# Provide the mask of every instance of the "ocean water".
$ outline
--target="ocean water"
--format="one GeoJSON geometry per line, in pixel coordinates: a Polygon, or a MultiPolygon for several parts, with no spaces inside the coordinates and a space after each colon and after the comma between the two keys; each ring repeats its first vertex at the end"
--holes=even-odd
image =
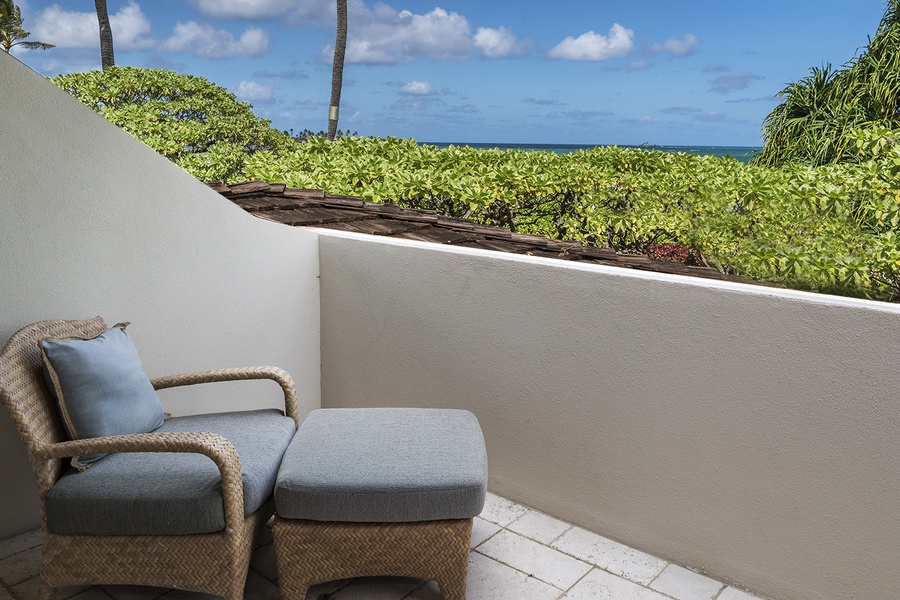
{"type": "MultiPolygon", "coordinates": [[[[747,164],[751,158],[760,151],[762,147],[730,146],[681,146],[649,145],[635,146],[621,145],[618,147],[651,149],[669,152],[676,152],[723,157],[729,156],[747,164]]],[[[590,149],[596,147],[595,145],[561,144],[501,144],[479,143],[438,143],[428,142],[427,144],[442,148],[450,146],[467,146],[478,149],[484,149],[549,151],[561,154],[590,149]]]]}

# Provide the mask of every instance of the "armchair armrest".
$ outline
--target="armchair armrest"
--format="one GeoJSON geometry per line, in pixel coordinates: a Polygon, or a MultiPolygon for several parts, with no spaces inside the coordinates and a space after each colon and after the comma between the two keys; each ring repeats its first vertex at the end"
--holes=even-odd
{"type": "Polygon", "coordinates": [[[234,530],[242,525],[244,518],[242,470],[239,456],[233,445],[224,437],[216,433],[204,432],[153,432],[147,433],[90,438],[38,445],[34,450],[37,457],[45,460],[66,458],[84,454],[134,452],[173,452],[202,454],[213,460],[220,472],[226,525],[226,529],[234,530]]]}
{"type": "Polygon", "coordinates": [[[288,372],[280,368],[272,366],[257,366],[255,367],[231,368],[165,376],[151,379],[151,383],[156,390],[174,387],[204,383],[261,379],[271,379],[280,385],[284,393],[285,409],[285,414],[294,420],[295,426],[299,427],[299,422],[296,387],[292,377],[288,372]]]}

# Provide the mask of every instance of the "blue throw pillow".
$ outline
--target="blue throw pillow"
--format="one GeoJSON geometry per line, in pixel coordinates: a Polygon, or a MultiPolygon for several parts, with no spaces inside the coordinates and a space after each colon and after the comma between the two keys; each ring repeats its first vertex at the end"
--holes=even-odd
{"type": "MultiPolygon", "coordinates": [[[[46,379],[58,402],[64,423],[72,440],[114,435],[151,432],[160,427],[164,419],[162,405],[155,390],[143,370],[135,346],[126,332],[124,322],[91,339],[46,339],[41,341],[46,379]]],[[[96,454],[72,458],[72,465],[81,471],[107,454],[96,454]]]]}

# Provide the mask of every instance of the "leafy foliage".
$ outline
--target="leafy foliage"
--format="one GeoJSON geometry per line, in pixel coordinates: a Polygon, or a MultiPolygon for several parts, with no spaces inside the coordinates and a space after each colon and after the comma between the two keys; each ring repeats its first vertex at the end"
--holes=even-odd
{"type": "Polygon", "coordinates": [[[397,203],[408,207],[429,209],[518,232],[546,236],[715,267],[724,272],[799,289],[894,301],[900,294],[900,128],[870,126],[847,131],[847,145],[855,162],[820,166],[796,165],[778,168],[743,164],[733,159],[607,147],[561,155],[550,152],[485,150],[451,146],[445,149],[420,145],[411,139],[342,137],[334,142],[309,134],[302,142],[271,128],[228,92],[200,78],[142,69],[112,68],[105,71],[58,77],[56,83],[201,179],[234,182],[255,179],[397,203]]]}
{"type": "Polygon", "coordinates": [[[755,164],[773,166],[792,164],[820,165],[859,160],[853,140],[854,132],[868,128],[900,128],[900,16],[900,0],[888,0],[886,10],[877,31],[862,54],[845,65],[843,69],[833,70],[831,65],[811,69],[810,75],[784,88],[779,94],[784,101],[768,115],[763,125],[765,143],[763,150],[755,159],[755,164]]]}
{"type": "Polygon", "coordinates": [[[858,164],[774,168],[744,165],[734,159],[619,148],[599,148],[562,155],[549,152],[482,150],[460,147],[440,149],[407,139],[344,138],[332,143],[316,136],[277,152],[259,152],[249,158],[241,178],[283,182],[294,187],[327,189],[330,193],[360,195],[371,201],[388,201],[415,208],[423,208],[521,232],[611,247],[621,252],[685,253],[688,261],[711,266],[725,272],[795,288],[893,301],[900,292],[900,235],[895,234],[900,218],[900,152],[900,132],[866,130],[855,134],[854,151],[862,154],[858,164]]]}
{"type": "Polygon", "coordinates": [[[245,161],[257,151],[272,150],[294,143],[290,137],[269,127],[269,121],[255,116],[249,104],[238,102],[230,92],[202,78],[161,70],[126,67],[112,67],[105,70],[59,76],[52,79],[54,83],[174,162],[200,178],[209,181],[221,181],[233,179],[242,173],[245,161]]]}

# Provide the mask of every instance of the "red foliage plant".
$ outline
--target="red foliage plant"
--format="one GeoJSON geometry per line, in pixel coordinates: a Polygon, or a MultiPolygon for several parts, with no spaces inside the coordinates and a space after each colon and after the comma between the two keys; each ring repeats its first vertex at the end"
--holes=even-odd
{"type": "Polygon", "coordinates": [[[691,250],[689,246],[678,243],[671,243],[655,244],[648,245],[646,253],[649,258],[664,261],[678,262],[687,264],[689,260],[693,258],[691,250]]]}

